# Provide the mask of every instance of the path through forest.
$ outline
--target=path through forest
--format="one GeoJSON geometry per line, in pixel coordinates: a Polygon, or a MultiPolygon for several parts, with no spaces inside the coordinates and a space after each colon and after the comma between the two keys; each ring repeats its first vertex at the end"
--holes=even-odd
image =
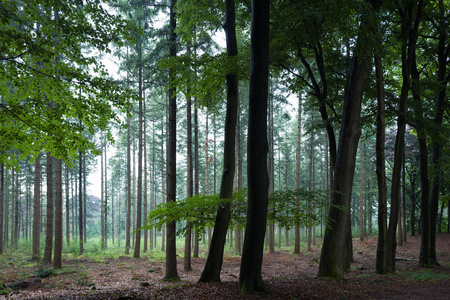
{"type": "MultiPolygon", "coordinates": [[[[397,275],[375,275],[375,262],[376,238],[369,238],[364,242],[354,239],[355,262],[351,265],[352,271],[346,274],[346,280],[336,280],[317,278],[318,262],[320,254],[319,244],[313,252],[305,252],[304,248],[301,255],[293,255],[289,252],[281,251],[271,254],[265,253],[263,265],[263,277],[271,293],[246,296],[239,295],[237,284],[239,273],[240,257],[226,257],[222,273],[222,283],[218,284],[197,283],[205,262],[205,258],[193,258],[193,271],[187,272],[182,271],[182,258],[178,260],[179,273],[182,282],[165,282],[160,280],[164,277],[165,266],[162,260],[150,262],[148,258],[136,259],[124,256],[117,259],[107,258],[95,261],[87,259],[64,260],[65,271],[30,284],[27,288],[18,290],[10,295],[11,299],[230,299],[345,299],[349,298],[362,299],[422,299],[431,297],[435,299],[448,299],[450,294],[450,234],[437,234],[438,257],[441,267],[432,269],[418,268],[417,263],[421,237],[409,237],[408,242],[397,250],[397,275]]],[[[19,279],[18,274],[34,273],[36,267],[21,268],[19,273],[19,266],[11,265],[0,267],[1,282],[8,283],[19,279]]],[[[21,279],[30,283],[32,279],[21,279]]]]}

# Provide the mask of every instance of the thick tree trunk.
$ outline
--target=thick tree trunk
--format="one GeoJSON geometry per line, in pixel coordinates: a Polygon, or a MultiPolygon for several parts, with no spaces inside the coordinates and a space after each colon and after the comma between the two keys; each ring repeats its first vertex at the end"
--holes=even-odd
{"type": "Polygon", "coordinates": [[[361,104],[367,72],[367,58],[364,56],[366,52],[366,44],[359,37],[353,59],[345,94],[342,120],[332,193],[332,205],[329,212],[328,219],[328,225],[326,229],[321,254],[318,276],[323,277],[342,278],[345,270],[348,266],[351,259],[351,250],[348,243],[349,237],[351,242],[351,234],[349,226],[350,218],[350,207],[356,158],[358,144],[361,133],[361,104]]]}
{"type": "MultiPolygon", "coordinates": [[[[169,87],[168,93],[169,101],[168,143],[167,158],[167,202],[176,202],[176,112],[177,108],[176,101],[176,91],[174,87],[169,87]]],[[[176,243],[176,224],[174,221],[167,224],[166,235],[166,271],[164,279],[172,281],[175,280],[179,280],[177,272],[176,243]]],[[[174,7],[176,3],[176,0],[170,0],[170,34],[169,57],[175,57],[177,52],[176,41],[176,35],[175,30],[176,24],[174,7]]],[[[171,84],[175,78],[175,72],[171,67],[169,70],[169,80],[171,84]]]]}
{"type": "MultiPolygon", "coordinates": [[[[235,145],[238,101],[238,83],[237,70],[226,75],[227,87],[227,107],[225,125],[224,156],[224,162],[221,182],[220,195],[220,199],[231,199],[233,190],[233,184],[235,169],[235,145]]],[[[210,249],[206,263],[200,279],[203,282],[219,282],[221,269],[222,265],[224,248],[230,215],[231,204],[227,204],[219,207],[217,212],[213,235],[210,245],[210,249]]],[[[235,15],[234,0],[226,0],[226,19],[224,27],[225,28],[228,56],[234,59],[237,55],[237,44],[235,28],[235,15]]]]}
{"type": "Polygon", "coordinates": [[[62,259],[63,237],[63,213],[62,206],[63,202],[62,191],[62,163],[61,159],[55,159],[55,242],[53,262],[53,267],[57,269],[62,267],[62,259]]]}
{"type": "Polygon", "coordinates": [[[45,246],[43,260],[44,263],[51,263],[53,244],[53,186],[53,157],[47,152],[47,162],[46,166],[47,178],[47,216],[46,233],[45,246]]]}
{"type": "MultiPolygon", "coordinates": [[[[3,240],[4,236],[3,237],[4,224],[3,226],[4,218],[3,216],[4,212],[4,193],[5,195],[4,188],[5,184],[4,183],[4,178],[5,180],[4,173],[4,163],[1,163],[0,166],[0,255],[3,254],[3,248],[4,248],[3,244],[3,240]]],[[[36,260],[35,251],[34,246],[36,245],[34,233],[34,229],[33,231],[33,260],[36,260]]],[[[39,154],[38,156],[37,160],[39,158],[39,154]]],[[[36,196],[36,191],[35,194],[36,196]]]]}
{"type": "Polygon", "coordinates": [[[267,290],[263,281],[261,273],[265,232],[267,220],[268,198],[268,184],[267,161],[268,144],[267,137],[267,111],[269,64],[269,0],[252,1],[251,42],[251,54],[249,100],[248,145],[248,210],[243,252],[241,262],[239,281],[239,291],[244,294],[267,290]]]}
{"type": "MultiPolygon", "coordinates": [[[[40,241],[41,219],[41,208],[40,191],[41,179],[41,166],[40,161],[41,155],[39,153],[35,160],[34,181],[34,188],[33,209],[33,213],[32,246],[32,261],[39,261],[40,257],[40,241]]],[[[2,163],[1,177],[2,181],[1,185],[2,193],[3,195],[3,165],[2,163]]],[[[4,218],[2,212],[0,214],[0,219],[4,218]]],[[[0,203],[0,211],[3,207],[0,203]]],[[[0,222],[0,226],[3,226],[2,222],[0,222]]],[[[0,236],[2,231],[0,230],[0,236]]]]}
{"type": "MultiPolygon", "coordinates": [[[[439,12],[440,18],[438,28],[439,35],[438,58],[438,62],[437,81],[440,87],[437,93],[436,114],[435,113],[434,123],[438,126],[442,125],[445,107],[446,89],[449,79],[446,75],[446,70],[449,48],[446,43],[449,25],[447,20],[445,22],[445,12],[443,0],[439,0],[439,12]]],[[[430,265],[438,265],[436,250],[436,231],[437,213],[439,202],[441,175],[441,170],[442,146],[439,138],[433,135],[432,140],[433,147],[432,150],[432,162],[434,175],[431,183],[432,185],[430,201],[430,265]]]]}

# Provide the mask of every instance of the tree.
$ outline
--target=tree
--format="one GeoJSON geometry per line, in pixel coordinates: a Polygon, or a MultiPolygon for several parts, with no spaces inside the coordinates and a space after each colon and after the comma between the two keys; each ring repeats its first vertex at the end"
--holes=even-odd
{"type": "Polygon", "coordinates": [[[5,187],[4,180],[5,179],[4,172],[4,163],[1,163],[0,166],[0,255],[3,254],[3,238],[4,238],[3,234],[4,224],[3,226],[4,219],[3,215],[4,207],[4,185],[5,187]]]}
{"type": "Polygon", "coordinates": [[[365,23],[368,16],[363,13],[361,25],[354,52],[350,71],[344,97],[344,103],[337,155],[332,189],[331,204],[327,220],[327,224],[321,253],[318,276],[323,277],[342,278],[346,268],[349,267],[351,250],[347,249],[347,244],[350,216],[350,207],[357,149],[359,140],[361,133],[361,104],[367,72],[367,53],[370,51],[367,39],[368,32],[368,28],[365,23]]]}
{"type": "MultiPolygon", "coordinates": [[[[227,109],[226,113],[223,169],[220,192],[220,199],[230,199],[232,195],[235,169],[235,145],[238,101],[238,83],[237,70],[233,70],[226,75],[227,87],[227,109]]],[[[206,263],[200,279],[200,281],[207,282],[219,282],[227,231],[230,218],[230,205],[225,205],[218,208],[214,230],[206,263]]],[[[230,59],[235,59],[237,56],[237,46],[235,22],[235,5],[234,0],[226,0],[225,21],[224,27],[226,36],[227,50],[227,54],[230,59]]]]}
{"type": "MultiPolygon", "coordinates": [[[[55,159],[55,200],[54,204],[55,212],[55,227],[54,232],[55,232],[53,264],[53,267],[58,269],[62,267],[62,262],[63,234],[63,212],[62,205],[63,201],[62,192],[62,163],[61,159],[55,159]]],[[[50,221],[53,222],[53,220],[50,221]]]]}
{"type": "Polygon", "coordinates": [[[79,164],[79,170],[78,179],[79,185],[78,198],[79,211],[78,215],[79,234],[79,251],[81,255],[84,251],[84,241],[83,239],[85,234],[86,234],[83,229],[84,229],[83,223],[83,215],[85,215],[84,211],[83,210],[84,205],[83,204],[83,196],[82,189],[83,185],[82,185],[83,157],[83,156],[80,150],[79,153],[79,158],[78,156],[79,164]]]}
{"type": "MultiPolygon", "coordinates": [[[[176,201],[176,112],[177,108],[176,101],[176,90],[173,84],[175,77],[175,71],[173,68],[169,68],[169,87],[168,91],[169,105],[168,139],[167,160],[167,202],[176,201]]],[[[166,273],[164,279],[172,281],[175,280],[179,280],[177,272],[176,243],[175,233],[176,233],[176,222],[171,222],[167,224],[166,235],[166,273]]],[[[169,23],[170,27],[169,50],[169,57],[176,57],[177,50],[176,41],[176,33],[175,31],[176,23],[174,7],[176,3],[176,0],[170,0],[170,19],[169,23]]]]}
{"type": "Polygon", "coordinates": [[[269,7],[270,1],[266,0],[257,1],[253,0],[252,5],[251,38],[251,52],[249,106],[248,139],[247,153],[248,161],[248,207],[246,228],[241,263],[239,279],[239,290],[245,294],[257,291],[266,291],[266,287],[263,281],[261,272],[264,241],[267,220],[268,198],[268,182],[267,159],[268,144],[267,137],[267,110],[269,67],[269,7]]]}
{"type": "Polygon", "coordinates": [[[140,258],[141,233],[140,226],[141,228],[142,208],[142,195],[143,197],[142,189],[143,151],[143,96],[142,73],[142,44],[143,42],[141,36],[138,39],[138,64],[139,80],[139,105],[138,146],[138,180],[137,193],[136,214],[137,212],[136,221],[136,240],[134,252],[134,258],[140,258]]]}
{"type": "Polygon", "coordinates": [[[395,143],[394,166],[392,171],[391,196],[391,208],[389,218],[389,224],[386,236],[386,250],[385,252],[386,266],[388,272],[395,272],[396,235],[397,224],[400,207],[400,186],[401,172],[403,160],[403,154],[404,138],[406,127],[406,112],[407,100],[411,82],[411,72],[418,35],[418,29],[423,7],[423,1],[417,2],[413,1],[407,3],[405,7],[401,7],[399,11],[402,13],[401,33],[402,47],[401,45],[402,75],[402,85],[399,103],[397,122],[397,133],[395,143]],[[418,10],[414,13],[414,7],[418,10]]]}
{"type": "MultiPolygon", "coordinates": [[[[445,14],[446,8],[443,0],[438,0],[438,18],[439,16],[437,27],[439,43],[437,56],[438,66],[436,80],[439,87],[436,93],[436,111],[434,119],[435,125],[439,127],[443,124],[443,119],[445,107],[446,92],[446,88],[448,84],[449,78],[446,74],[447,64],[446,62],[450,51],[450,47],[447,42],[449,24],[445,19],[445,14]]],[[[442,155],[442,148],[443,144],[440,140],[444,137],[437,138],[434,134],[432,137],[432,158],[433,172],[434,174],[431,181],[432,186],[430,200],[430,265],[437,265],[436,242],[436,231],[437,215],[441,185],[442,155]]]]}
{"type": "Polygon", "coordinates": [[[50,263],[51,261],[53,245],[53,211],[54,207],[53,202],[54,202],[53,197],[53,158],[50,153],[47,153],[47,162],[46,166],[47,178],[47,208],[46,229],[46,233],[44,254],[43,261],[45,263],[50,263]]]}
{"type": "MultiPolygon", "coordinates": [[[[187,137],[187,179],[186,177],[187,185],[187,197],[193,197],[193,180],[192,147],[192,100],[190,94],[190,88],[191,82],[188,82],[187,89],[187,102],[186,115],[187,119],[186,123],[187,137]]],[[[191,261],[192,235],[192,231],[190,227],[190,220],[187,218],[186,223],[187,228],[185,238],[184,264],[184,270],[188,271],[192,270],[191,261]]],[[[189,46],[187,52],[191,52],[190,48],[189,46]]]]}
{"type": "MultiPolygon", "coordinates": [[[[386,273],[385,254],[385,244],[387,221],[387,187],[386,182],[385,153],[384,149],[385,141],[385,105],[384,86],[382,62],[379,54],[375,54],[374,58],[375,62],[377,93],[377,111],[376,144],[376,169],[378,193],[378,239],[376,259],[376,271],[378,274],[382,274],[386,273]]],[[[374,9],[379,11],[379,6],[374,9]]]]}
{"type": "Polygon", "coordinates": [[[77,149],[95,149],[95,144],[82,136],[83,129],[72,120],[81,115],[84,120],[84,127],[93,133],[97,127],[104,129],[108,120],[114,119],[119,123],[121,122],[114,108],[124,112],[131,95],[113,81],[106,77],[104,69],[98,61],[83,51],[82,46],[89,45],[101,52],[108,52],[108,44],[113,41],[122,44],[123,37],[129,37],[128,32],[133,27],[120,17],[112,14],[101,4],[104,0],[91,0],[75,3],[58,0],[50,4],[41,0],[25,3],[15,0],[7,0],[2,3],[1,15],[3,25],[0,30],[3,43],[9,45],[0,55],[2,78],[1,93],[4,100],[0,105],[0,134],[2,138],[0,142],[0,161],[9,166],[17,165],[17,157],[11,149],[18,150],[21,157],[31,156],[35,158],[42,150],[68,162],[75,158],[77,149]],[[46,104],[53,102],[59,106],[59,111],[55,114],[52,107],[46,104]],[[52,11],[60,12],[61,18],[52,18],[52,11]],[[64,44],[60,40],[60,35],[64,35],[64,44]],[[77,93],[80,88],[83,92],[81,97],[77,93]]]}

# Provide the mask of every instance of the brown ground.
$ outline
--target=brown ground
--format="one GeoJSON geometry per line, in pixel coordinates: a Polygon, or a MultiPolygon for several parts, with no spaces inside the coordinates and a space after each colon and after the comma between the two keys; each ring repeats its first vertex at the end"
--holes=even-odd
{"type": "MultiPolygon", "coordinates": [[[[163,261],[149,262],[148,258],[136,259],[125,257],[101,261],[85,260],[67,260],[62,262],[66,267],[65,271],[57,275],[42,279],[41,283],[34,283],[27,288],[19,290],[10,295],[10,299],[230,299],[345,299],[349,298],[362,299],[423,299],[432,297],[434,299],[450,299],[450,234],[438,234],[437,239],[437,252],[441,267],[430,269],[418,268],[417,264],[420,242],[420,237],[409,237],[408,243],[397,249],[397,271],[396,275],[377,275],[374,270],[375,262],[376,238],[370,238],[363,242],[354,239],[355,261],[345,280],[334,280],[317,278],[318,263],[320,252],[318,247],[313,251],[295,255],[282,251],[271,254],[264,254],[263,277],[271,293],[241,296],[237,289],[240,259],[236,257],[225,258],[221,277],[223,282],[216,284],[197,283],[205,261],[204,257],[192,260],[193,271],[187,272],[182,271],[182,259],[179,259],[178,270],[182,281],[173,283],[161,281],[164,275],[165,267],[163,261]],[[149,283],[143,288],[140,283],[149,283]]],[[[0,266],[0,282],[8,283],[17,278],[16,266],[0,266]]],[[[37,268],[30,267],[30,274],[37,268]]]]}

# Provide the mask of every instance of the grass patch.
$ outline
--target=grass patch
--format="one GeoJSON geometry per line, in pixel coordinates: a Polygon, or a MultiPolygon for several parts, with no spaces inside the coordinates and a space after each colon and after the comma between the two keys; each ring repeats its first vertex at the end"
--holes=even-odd
{"type": "Polygon", "coordinates": [[[450,274],[440,273],[435,272],[433,269],[420,269],[416,271],[405,271],[407,270],[398,273],[398,276],[399,275],[407,279],[412,280],[418,282],[435,282],[446,279],[450,279],[450,274]]]}

